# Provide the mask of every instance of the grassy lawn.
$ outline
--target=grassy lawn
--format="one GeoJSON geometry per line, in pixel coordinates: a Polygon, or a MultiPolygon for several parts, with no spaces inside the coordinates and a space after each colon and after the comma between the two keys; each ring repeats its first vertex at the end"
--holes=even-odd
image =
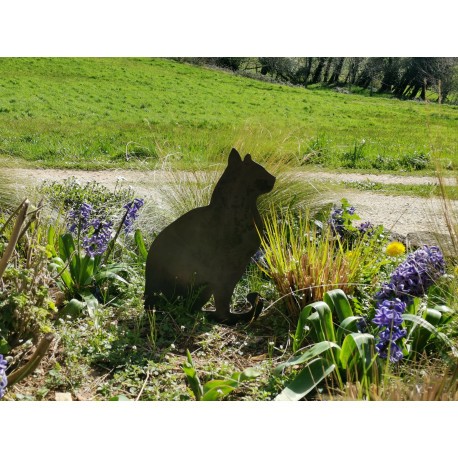
{"type": "Polygon", "coordinates": [[[458,166],[456,146],[456,128],[458,117],[458,107],[402,101],[378,97],[337,93],[331,90],[310,90],[266,83],[214,70],[199,68],[165,59],[133,58],[1,58],[0,63],[0,155],[26,161],[33,165],[53,167],[97,168],[144,165],[153,166],[166,160],[184,168],[205,167],[224,160],[232,145],[243,151],[254,153],[259,161],[272,156],[290,165],[313,164],[331,168],[339,167],[387,170],[415,170],[433,167],[430,158],[437,155],[450,167],[458,166]]]}

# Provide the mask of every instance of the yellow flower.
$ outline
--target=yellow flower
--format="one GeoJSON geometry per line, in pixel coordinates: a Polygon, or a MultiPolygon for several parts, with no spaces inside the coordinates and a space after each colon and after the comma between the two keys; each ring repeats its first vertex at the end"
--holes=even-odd
{"type": "Polygon", "coordinates": [[[404,254],[406,250],[406,247],[400,242],[396,241],[392,242],[387,246],[385,251],[388,256],[398,256],[404,254]]]}

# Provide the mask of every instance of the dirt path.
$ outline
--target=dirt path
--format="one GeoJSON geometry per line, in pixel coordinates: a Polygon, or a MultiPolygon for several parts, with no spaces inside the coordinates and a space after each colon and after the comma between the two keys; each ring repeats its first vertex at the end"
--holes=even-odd
{"type": "MultiPolygon", "coordinates": [[[[447,233],[442,207],[441,200],[406,196],[388,196],[371,192],[348,189],[339,192],[332,196],[332,200],[338,203],[343,196],[356,208],[363,221],[370,221],[374,224],[383,224],[386,228],[403,235],[413,232],[422,231],[431,231],[447,233]]],[[[161,170],[155,171],[114,170],[94,171],[40,169],[0,169],[0,179],[8,180],[10,184],[14,183],[14,191],[19,193],[32,184],[38,184],[44,180],[62,180],[73,176],[81,182],[95,180],[109,187],[114,187],[117,180],[121,180],[135,189],[139,195],[151,198],[160,204],[160,196],[159,185],[170,179],[170,174],[161,170]]],[[[322,172],[302,173],[293,174],[300,179],[308,180],[318,180],[323,182],[368,181],[380,183],[392,183],[428,185],[436,182],[435,177],[414,177],[404,176],[322,172]]],[[[193,176],[189,173],[183,172],[183,180],[193,176]]],[[[454,202],[454,208],[458,213],[458,202],[454,202]]]]}

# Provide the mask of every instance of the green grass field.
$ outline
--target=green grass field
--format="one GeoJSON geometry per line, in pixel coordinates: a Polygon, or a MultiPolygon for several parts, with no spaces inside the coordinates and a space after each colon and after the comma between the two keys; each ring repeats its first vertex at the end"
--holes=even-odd
{"type": "Polygon", "coordinates": [[[387,170],[410,170],[434,168],[430,158],[440,156],[448,167],[458,168],[457,135],[458,107],[339,93],[331,90],[310,90],[266,83],[214,70],[200,68],[164,59],[135,58],[1,58],[0,63],[0,154],[4,157],[27,161],[31,164],[50,167],[98,168],[146,165],[153,167],[168,160],[184,168],[205,167],[223,161],[232,146],[238,147],[242,153],[252,152],[258,160],[274,157],[289,165],[314,164],[330,168],[340,167],[387,170]]]}

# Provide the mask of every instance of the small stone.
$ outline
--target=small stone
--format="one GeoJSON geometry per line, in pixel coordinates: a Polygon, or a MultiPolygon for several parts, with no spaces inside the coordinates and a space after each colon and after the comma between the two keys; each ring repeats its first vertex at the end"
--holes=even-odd
{"type": "Polygon", "coordinates": [[[62,393],[56,392],[55,395],[55,400],[58,401],[72,401],[72,397],[70,393],[62,393]]]}

